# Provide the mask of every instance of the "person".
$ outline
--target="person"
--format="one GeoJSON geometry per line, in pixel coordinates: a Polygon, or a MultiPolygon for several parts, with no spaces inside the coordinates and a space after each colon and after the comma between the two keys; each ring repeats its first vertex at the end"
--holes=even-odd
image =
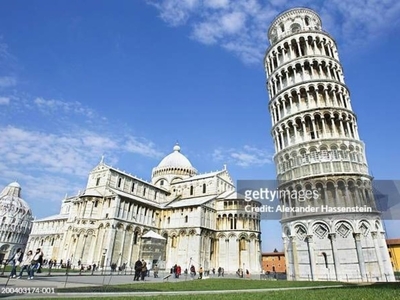
{"type": "Polygon", "coordinates": [[[176,278],[180,278],[179,277],[181,274],[181,266],[178,265],[176,268],[176,278]]]}
{"type": "Polygon", "coordinates": [[[33,257],[31,263],[31,265],[28,272],[28,279],[33,279],[35,271],[39,270],[43,262],[43,253],[39,247],[37,250],[36,248],[36,252],[33,257]]]}
{"type": "Polygon", "coordinates": [[[8,263],[11,263],[12,267],[11,273],[10,274],[10,278],[15,278],[16,276],[16,270],[18,266],[19,266],[22,261],[23,257],[22,249],[20,248],[17,249],[17,250],[8,261],[8,263]]]}
{"type": "Polygon", "coordinates": [[[142,261],[142,265],[141,276],[141,280],[144,281],[144,279],[147,274],[147,264],[143,259],[142,261]]]}
{"type": "Polygon", "coordinates": [[[190,268],[190,273],[192,280],[196,275],[196,270],[193,264],[190,268]]]}
{"type": "Polygon", "coordinates": [[[220,277],[222,272],[222,268],[220,266],[218,269],[218,277],[220,277]]]}
{"type": "Polygon", "coordinates": [[[202,279],[203,275],[203,270],[202,266],[200,266],[199,271],[199,279],[202,279]]]}
{"type": "Polygon", "coordinates": [[[154,278],[158,278],[158,276],[159,268],[157,264],[156,264],[154,268],[153,274],[154,272],[154,278]]]}
{"type": "Polygon", "coordinates": [[[21,264],[21,269],[17,278],[18,279],[22,277],[24,270],[26,270],[29,277],[29,271],[31,264],[31,262],[33,258],[33,254],[32,250],[29,250],[26,255],[22,263],[21,264]]]}
{"type": "Polygon", "coordinates": [[[135,263],[134,267],[135,271],[134,281],[139,281],[140,276],[141,274],[142,266],[142,262],[139,258],[135,263]]]}

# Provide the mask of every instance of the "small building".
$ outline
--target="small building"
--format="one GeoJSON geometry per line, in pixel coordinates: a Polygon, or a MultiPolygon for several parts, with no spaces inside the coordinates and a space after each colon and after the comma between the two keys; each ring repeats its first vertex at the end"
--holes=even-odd
{"type": "Polygon", "coordinates": [[[262,268],[264,272],[279,273],[285,273],[286,271],[285,255],[284,252],[280,252],[276,249],[272,252],[270,252],[262,253],[262,268]]]}
{"type": "Polygon", "coordinates": [[[396,273],[396,271],[400,271],[400,238],[397,238],[393,239],[387,239],[386,241],[393,269],[396,273]]]}

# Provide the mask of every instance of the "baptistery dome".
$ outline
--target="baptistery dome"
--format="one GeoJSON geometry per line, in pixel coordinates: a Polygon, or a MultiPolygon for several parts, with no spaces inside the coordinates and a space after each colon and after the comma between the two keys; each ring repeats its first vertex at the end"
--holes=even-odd
{"type": "Polygon", "coordinates": [[[24,249],[30,234],[32,226],[32,213],[29,206],[21,197],[21,187],[17,182],[13,182],[6,186],[0,194],[0,217],[1,221],[0,228],[0,261],[10,256],[19,248],[24,249]]]}

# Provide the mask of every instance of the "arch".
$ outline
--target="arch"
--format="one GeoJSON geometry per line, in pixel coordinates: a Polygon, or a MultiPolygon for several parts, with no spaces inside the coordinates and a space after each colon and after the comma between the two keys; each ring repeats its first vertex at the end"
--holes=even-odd
{"type": "Polygon", "coordinates": [[[319,238],[322,239],[326,238],[330,232],[330,227],[326,222],[319,220],[315,222],[314,222],[312,226],[312,233],[319,238]]]}
{"type": "Polygon", "coordinates": [[[306,239],[307,235],[307,228],[304,224],[300,223],[298,223],[294,225],[294,233],[297,239],[301,241],[304,241],[306,239]]]}
{"type": "Polygon", "coordinates": [[[339,220],[334,223],[335,233],[336,233],[343,238],[347,238],[353,231],[354,233],[354,228],[352,224],[346,220],[339,220]]]}

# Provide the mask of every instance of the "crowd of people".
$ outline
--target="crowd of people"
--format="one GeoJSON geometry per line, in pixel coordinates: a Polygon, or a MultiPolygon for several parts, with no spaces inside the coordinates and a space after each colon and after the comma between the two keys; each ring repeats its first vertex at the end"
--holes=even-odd
{"type": "Polygon", "coordinates": [[[14,278],[21,279],[25,270],[27,274],[27,279],[32,280],[34,277],[35,273],[41,273],[41,268],[43,264],[43,253],[40,248],[36,249],[35,254],[31,249],[25,254],[23,253],[21,248],[18,248],[16,252],[7,260],[6,264],[12,265],[11,272],[9,276],[10,278],[14,278]],[[19,273],[17,277],[17,271],[19,267],[19,273]]]}
{"type": "MultiPolygon", "coordinates": [[[[5,261],[5,264],[11,265],[11,272],[9,277],[18,279],[22,278],[25,271],[29,280],[34,278],[35,273],[41,273],[41,269],[43,265],[47,266],[51,269],[56,267],[63,268],[70,268],[71,266],[69,259],[65,264],[61,259],[59,263],[54,259],[47,261],[43,259],[44,255],[40,248],[36,249],[35,254],[31,249],[24,254],[20,247],[9,259],[5,261]]],[[[134,281],[144,281],[146,277],[150,276],[150,269],[144,259],[138,259],[134,265],[134,281]]],[[[204,271],[202,266],[200,265],[198,271],[192,263],[188,273],[188,269],[183,270],[186,277],[189,273],[191,278],[203,279],[204,271]]],[[[170,274],[179,279],[182,274],[182,269],[180,265],[175,264],[170,270],[170,274]]],[[[78,264],[78,268],[81,270],[85,269],[94,271],[99,268],[99,264],[95,264],[84,267],[79,259],[78,264]]],[[[152,269],[154,278],[159,278],[159,267],[156,263],[152,269]]],[[[224,277],[224,269],[220,267],[218,269],[218,277],[224,277]]],[[[109,266],[111,266],[111,271],[117,271],[117,264],[114,263],[109,266]]],[[[127,267],[125,262],[122,266],[118,267],[118,271],[122,271],[127,267]]],[[[211,272],[215,276],[215,268],[213,268],[211,272]]],[[[208,275],[208,270],[205,274],[208,275]]]]}

